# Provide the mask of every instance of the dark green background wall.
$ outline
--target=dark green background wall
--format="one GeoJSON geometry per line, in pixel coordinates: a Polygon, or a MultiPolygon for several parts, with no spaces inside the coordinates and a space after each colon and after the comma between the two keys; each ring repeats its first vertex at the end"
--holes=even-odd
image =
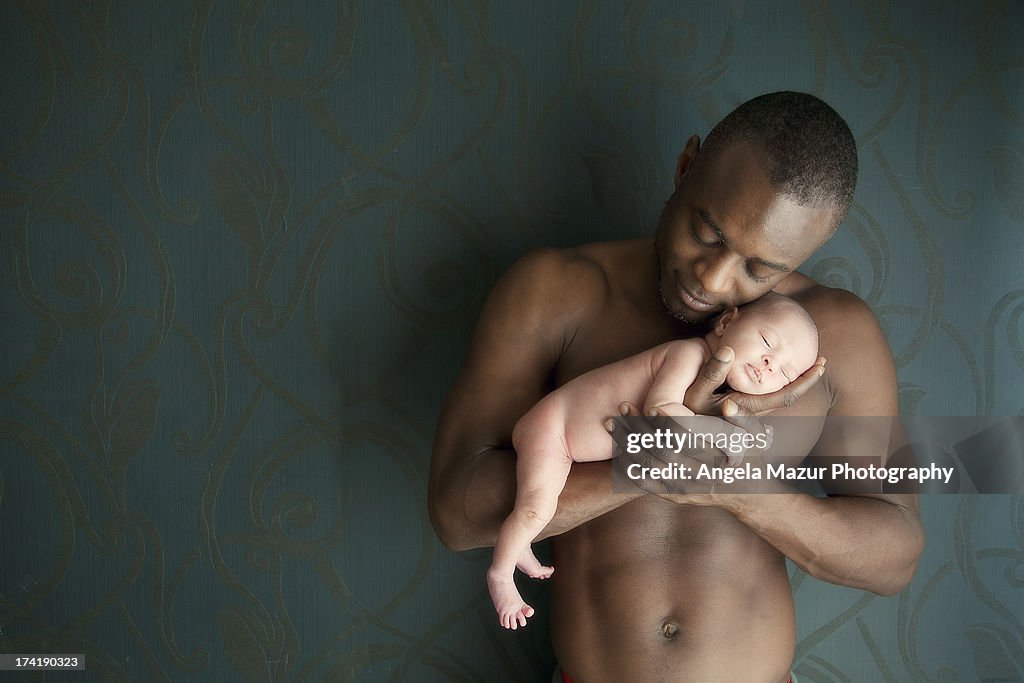
{"type": "MultiPolygon", "coordinates": [[[[777,89],[804,89],[824,97],[847,117],[861,147],[861,182],[844,230],[803,269],[866,298],[881,319],[898,361],[904,411],[921,415],[1021,415],[1024,283],[1024,7],[1018,2],[481,2],[23,2],[4,2],[0,24],[0,274],[0,649],[7,652],[85,652],[90,673],[71,680],[543,681],[552,664],[545,625],[500,634],[484,590],[485,551],[456,556],[436,542],[424,510],[430,440],[442,399],[461,362],[477,311],[498,274],[525,249],[649,234],[670,188],[674,160],[683,143],[749,96],[777,89]]],[[[1018,681],[1024,673],[1024,501],[1021,497],[935,498],[923,500],[928,543],[916,580],[900,597],[884,599],[815,582],[792,569],[799,618],[797,673],[809,681],[1018,681]]]]}

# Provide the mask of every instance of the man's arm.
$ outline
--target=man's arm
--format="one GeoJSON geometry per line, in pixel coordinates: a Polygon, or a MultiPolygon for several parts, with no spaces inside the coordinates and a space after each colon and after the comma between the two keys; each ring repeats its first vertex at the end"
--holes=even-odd
{"type": "MultiPolygon", "coordinates": [[[[455,550],[493,545],[502,522],[512,509],[516,490],[515,458],[510,441],[515,422],[549,391],[554,370],[581,324],[603,303],[607,286],[603,273],[596,265],[569,252],[544,250],[529,253],[514,264],[496,285],[482,311],[465,364],[446,401],[434,441],[428,493],[428,509],[433,526],[444,544],[455,550]]],[[[635,496],[610,493],[610,466],[608,462],[574,464],[559,500],[557,512],[541,537],[559,534],[642,495],[639,490],[635,496]]]]}
{"type": "MultiPolygon", "coordinates": [[[[903,590],[914,574],[924,541],[917,496],[882,494],[837,496],[821,499],[800,492],[789,495],[746,495],[724,492],[691,499],[677,495],[664,496],[678,502],[718,505],[732,512],[742,522],[815,578],[888,596],[903,590]]],[[[823,379],[834,400],[828,416],[898,416],[896,373],[889,347],[870,309],[853,294],[821,288],[818,294],[802,302],[813,315],[821,332],[821,352],[829,359],[823,379]]],[[[862,457],[870,452],[883,459],[899,445],[899,439],[871,442],[871,433],[836,433],[839,421],[827,419],[820,443],[827,446],[829,460],[862,457]]],[[[774,415],[800,414],[800,402],[791,408],[778,411],[774,415]]],[[[780,483],[780,491],[789,488],[780,483]]]]}

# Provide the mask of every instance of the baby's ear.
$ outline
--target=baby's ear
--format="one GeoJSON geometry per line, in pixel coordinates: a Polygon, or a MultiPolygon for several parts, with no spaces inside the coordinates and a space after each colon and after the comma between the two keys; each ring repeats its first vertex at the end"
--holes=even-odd
{"type": "Polygon", "coordinates": [[[732,307],[722,313],[716,321],[714,331],[717,336],[722,336],[727,327],[740,315],[737,307],[732,307]]]}

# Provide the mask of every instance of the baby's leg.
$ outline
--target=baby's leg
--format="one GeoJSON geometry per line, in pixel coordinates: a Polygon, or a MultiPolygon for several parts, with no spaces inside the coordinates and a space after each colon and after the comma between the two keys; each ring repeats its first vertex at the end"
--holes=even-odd
{"type": "Polygon", "coordinates": [[[488,588],[503,627],[514,629],[518,626],[525,626],[527,618],[533,615],[534,610],[522,600],[513,580],[514,570],[517,565],[525,572],[536,578],[548,578],[554,569],[541,565],[530,549],[530,544],[549,522],[556,509],[558,497],[564,485],[572,463],[561,438],[554,433],[533,431],[521,436],[518,432],[515,444],[517,455],[517,492],[514,510],[502,525],[496,542],[493,561],[488,573],[488,588]]]}
{"type": "Polygon", "coordinates": [[[524,552],[517,559],[515,567],[532,578],[543,579],[548,579],[553,573],[553,567],[542,565],[532,551],[532,549],[529,545],[524,552]]]}

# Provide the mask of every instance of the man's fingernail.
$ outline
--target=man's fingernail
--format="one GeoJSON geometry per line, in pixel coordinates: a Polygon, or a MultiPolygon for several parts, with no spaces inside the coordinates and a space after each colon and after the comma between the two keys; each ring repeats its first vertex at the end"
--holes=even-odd
{"type": "Polygon", "coordinates": [[[717,351],[715,355],[716,359],[722,362],[732,362],[734,355],[734,353],[731,347],[725,346],[721,346],[717,351]]]}
{"type": "Polygon", "coordinates": [[[737,412],[737,405],[730,399],[723,401],[722,410],[723,415],[728,416],[734,416],[737,412]]]}
{"type": "Polygon", "coordinates": [[[625,402],[619,404],[618,409],[621,415],[625,416],[628,415],[629,409],[628,404],[625,402]]]}
{"type": "Polygon", "coordinates": [[[819,368],[818,374],[820,378],[824,373],[825,369],[823,365],[819,367],[819,368]]]}
{"type": "Polygon", "coordinates": [[[609,432],[613,432],[614,430],[614,421],[610,419],[609,419],[605,421],[604,425],[605,429],[609,432]]]}
{"type": "Polygon", "coordinates": [[[650,417],[656,417],[658,416],[658,412],[656,409],[652,409],[647,412],[647,416],[650,417]]]}

